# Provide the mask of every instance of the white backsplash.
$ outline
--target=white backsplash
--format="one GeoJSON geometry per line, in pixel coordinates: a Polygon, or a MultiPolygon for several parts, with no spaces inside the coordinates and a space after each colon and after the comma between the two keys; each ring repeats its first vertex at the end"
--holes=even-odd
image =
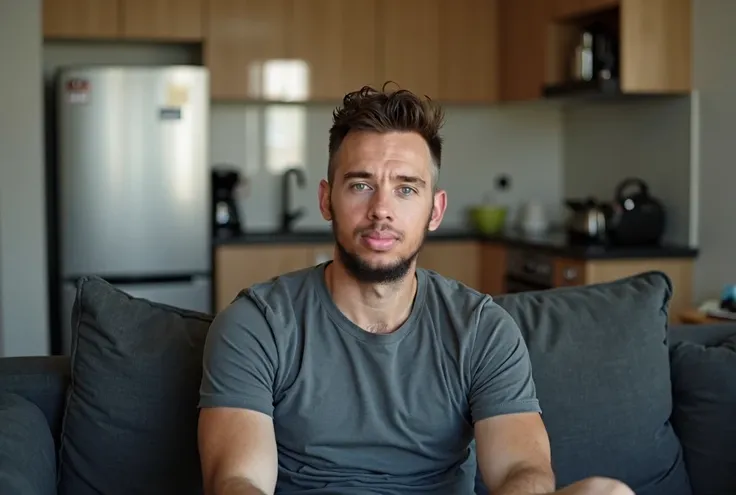
{"type": "MultiPolygon", "coordinates": [[[[556,221],[559,217],[562,192],[562,125],[560,111],[551,105],[529,105],[487,107],[453,106],[445,107],[446,123],[442,132],[445,141],[440,183],[448,192],[448,207],[442,228],[452,229],[466,227],[466,208],[483,201],[485,193],[493,190],[494,179],[499,173],[511,177],[511,187],[496,198],[512,207],[512,213],[518,205],[530,199],[542,202],[556,221]]],[[[249,183],[240,196],[241,215],[246,230],[266,230],[278,227],[281,209],[281,172],[290,167],[303,168],[308,182],[303,190],[293,187],[292,208],[305,207],[308,213],[295,224],[295,229],[329,229],[329,224],[320,217],[317,198],[318,182],[326,176],[328,155],[327,143],[334,105],[255,105],[224,103],[212,106],[211,153],[213,165],[226,164],[238,168],[249,183]]]]}

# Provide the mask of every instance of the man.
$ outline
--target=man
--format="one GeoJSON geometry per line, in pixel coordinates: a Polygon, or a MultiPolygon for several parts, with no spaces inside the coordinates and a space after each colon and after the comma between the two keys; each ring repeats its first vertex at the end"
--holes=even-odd
{"type": "MultiPolygon", "coordinates": [[[[547,434],[542,421],[526,347],[515,321],[488,296],[415,265],[427,232],[439,228],[447,205],[446,193],[438,188],[442,143],[439,133],[443,118],[442,110],[406,91],[387,93],[367,88],[347,95],[330,131],[328,178],[319,185],[319,203],[323,217],[332,224],[336,244],[334,260],[249,287],[215,319],[206,342],[198,440],[207,495],[264,494],[375,494],[472,495],[477,465],[493,495],[553,493],[555,486],[547,434]]],[[[567,488],[560,494],[629,494],[627,487],[608,479],[589,479],[567,488]]]]}

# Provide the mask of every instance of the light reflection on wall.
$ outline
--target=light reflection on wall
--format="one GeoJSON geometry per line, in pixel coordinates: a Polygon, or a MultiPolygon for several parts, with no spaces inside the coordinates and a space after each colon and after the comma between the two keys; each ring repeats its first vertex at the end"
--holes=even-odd
{"type": "MultiPolygon", "coordinates": [[[[264,152],[266,170],[274,174],[280,174],[292,167],[305,167],[306,142],[306,108],[302,105],[291,103],[275,103],[264,106],[264,152]]],[[[308,66],[303,60],[269,60],[263,66],[263,99],[281,102],[297,102],[306,100],[309,93],[309,82],[308,66]]]]}

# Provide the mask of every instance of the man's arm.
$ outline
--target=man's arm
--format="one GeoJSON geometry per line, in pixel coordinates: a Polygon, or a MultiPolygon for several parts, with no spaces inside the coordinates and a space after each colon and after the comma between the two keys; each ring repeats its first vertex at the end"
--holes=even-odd
{"type": "Polygon", "coordinates": [[[277,454],[274,430],[271,418],[259,412],[235,408],[209,408],[201,410],[199,420],[199,447],[205,491],[206,495],[269,495],[274,493],[277,475],[277,454]]]}
{"type": "Polygon", "coordinates": [[[555,488],[555,480],[551,465],[550,442],[542,420],[527,347],[518,325],[506,311],[491,301],[484,307],[480,317],[471,360],[471,384],[469,400],[474,424],[478,464],[485,485],[495,495],[531,495],[552,493],[555,488]]]}
{"type": "Polygon", "coordinates": [[[525,495],[554,493],[555,479],[551,464],[550,444],[546,430],[538,413],[531,412],[501,415],[484,419],[475,424],[475,435],[478,463],[483,480],[489,491],[495,495],[525,495]]]}
{"type": "Polygon", "coordinates": [[[216,317],[209,329],[204,351],[202,383],[200,389],[198,439],[201,467],[206,495],[269,495],[274,493],[277,476],[277,451],[273,420],[273,400],[278,362],[277,344],[270,323],[254,300],[244,296],[234,302],[216,317]]]}

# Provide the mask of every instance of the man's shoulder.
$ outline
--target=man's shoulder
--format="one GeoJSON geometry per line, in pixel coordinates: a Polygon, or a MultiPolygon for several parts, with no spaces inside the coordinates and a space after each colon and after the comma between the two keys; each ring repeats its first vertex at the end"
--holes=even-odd
{"type": "Polygon", "coordinates": [[[309,305],[309,299],[314,297],[314,286],[319,265],[282,274],[243,288],[236,296],[230,304],[217,315],[216,321],[241,326],[278,328],[280,334],[289,329],[298,318],[296,315],[309,305]]]}
{"type": "Polygon", "coordinates": [[[451,315],[453,320],[463,323],[463,330],[475,331],[480,327],[494,326],[499,323],[508,321],[512,318],[503,307],[496,303],[492,296],[457,280],[445,276],[432,270],[418,269],[422,271],[425,277],[427,290],[426,303],[434,310],[442,313],[451,315]]]}

